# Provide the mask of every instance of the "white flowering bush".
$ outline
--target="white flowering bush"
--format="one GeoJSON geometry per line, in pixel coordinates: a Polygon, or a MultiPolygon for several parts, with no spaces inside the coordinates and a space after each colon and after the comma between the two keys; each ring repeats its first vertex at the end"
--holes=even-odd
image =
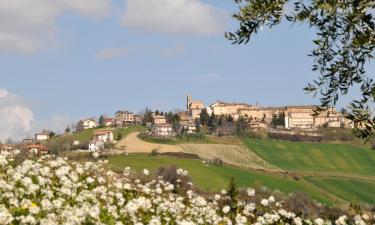
{"type": "MultiPolygon", "coordinates": [[[[71,163],[65,159],[44,157],[35,161],[25,160],[21,165],[16,165],[11,158],[0,154],[0,224],[39,224],[43,225],[62,224],[74,225],[79,224],[112,224],[116,225],[135,224],[139,225],[144,224],[156,225],[161,224],[178,224],[182,225],[195,224],[258,224],[293,224],[300,225],[305,224],[314,225],[335,224],[339,225],[348,224],[371,224],[373,220],[373,215],[343,216],[334,221],[330,221],[323,218],[301,218],[283,209],[281,203],[277,202],[273,196],[263,200],[259,203],[239,199],[231,201],[232,190],[222,192],[209,197],[203,197],[192,190],[188,190],[183,194],[178,194],[174,191],[176,187],[160,178],[151,180],[149,170],[144,170],[142,174],[135,176],[127,167],[122,174],[115,173],[106,169],[102,162],[71,163]]],[[[176,172],[180,176],[186,176],[188,172],[180,169],[176,172]]],[[[250,197],[256,195],[255,190],[249,188],[247,192],[250,197]]]]}

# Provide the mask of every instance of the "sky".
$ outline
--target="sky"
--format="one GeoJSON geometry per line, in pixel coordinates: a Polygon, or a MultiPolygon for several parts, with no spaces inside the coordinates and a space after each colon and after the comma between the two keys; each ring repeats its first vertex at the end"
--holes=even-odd
{"type": "MultiPolygon", "coordinates": [[[[186,94],[191,93],[194,99],[203,100],[207,105],[218,100],[244,102],[266,106],[317,104],[319,99],[304,93],[302,88],[319,75],[311,71],[312,59],[307,56],[313,46],[314,32],[303,25],[284,23],[270,30],[265,29],[251,40],[248,45],[233,45],[224,38],[224,31],[234,31],[238,24],[230,17],[238,9],[233,1],[199,0],[57,0],[51,1],[35,0],[0,1],[0,139],[26,137],[43,129],[52,129],[60,132],[68,125],[80,119],[103,115],[112,116],[116,111],[125,109],[137,112],[147,108],[165,110],[184,109],[186,94]]],[[[349,102],[344,99],[338,106],[343,106],[349,102]]]]}

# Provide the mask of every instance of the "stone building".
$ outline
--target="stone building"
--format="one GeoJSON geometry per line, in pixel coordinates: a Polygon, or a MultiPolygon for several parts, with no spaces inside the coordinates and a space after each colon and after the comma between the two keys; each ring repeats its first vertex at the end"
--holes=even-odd
{"type": "Polygon", "coordinates": [[[191,95],[190,93],[187,97],[187,102],[186,109],[187,107],[188,116],[192,118],[192,119],[196,119],[200,117],[200,114],[203,109],[205,109],[205,106],[203,102],[198,100],[193,100],[191,95]]]}
{"type": "Polygon", "coordinates": [[[230,115],[236,120],[237,120],[239,116],[238,111],[241,109],[245,110],[246,109],[252,109],[257,108],[249,104],[245,103],[227,103],[222,101],[218,101],[215,103],[210,105],[207,111],[211,116],[212,112],[215,116],[219,116],[223,115],[225,116],[230,115]]]}
{"type": "Polygon", "coordinates": [[[114,122],[116,126],[124,126],[134,124],[141,124],[142,122],[141,118],[137,115],[132,112],[125,110],[123,111],[117,111],[115,114],[114,122]]]}

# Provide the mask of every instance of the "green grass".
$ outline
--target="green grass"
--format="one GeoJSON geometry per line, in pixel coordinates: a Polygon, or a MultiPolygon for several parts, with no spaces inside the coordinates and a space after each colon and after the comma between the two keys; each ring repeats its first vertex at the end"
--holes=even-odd
{"type": "Polygon", "coordinates": [[[363,181],[353,180],[334,178],[326,178],[310,177],[306,179],[315,185],[320,187],[339,197],[348,201],[352,201],[354,200],[364,202],[371,204],[375,204],[375,182],[367,182],[363,181]]]}
{"type": "Polygon", "coordinates": [[[352,145],[315,143],[304,143],[281,141],[262,139],[257,139],[245,138],[244,142],[248,147],[250,149],[264,159],[274,165],[286,170],[299,171],[327,171],[332,172],[356,174],[372,176],[375,174],[375,151],[369,149],[365,147],[361,147],[352,145]]]}
{"type": "Polygon", "coordinates": [[[331,204],[331,201],[300,181],[296,181],[291,179],[277,176],[273,176],[260,173],[235,167],[223,166],[206,166],[199,160],[174,158],[172,157],[163,157],[159,156],[155,157],[145,155],[135,154],[136,155],[120,156],[114,156],[109,158],[109,165],[113,168],[122,169],[128,166],[139,172],[145,168],[154,173],[159,167],[166,166],[175,165],[181,168],[188,170],[193,180],[194,184],[198,186],[201,190],[208,191],[218,191],[226,187],[231,177],[234,177],[239,186],[244,187],[254,187],[265,186],[273,190],[278,190],[286,194],[298,191],[303,191],[310,194],[315,199],[321,202],[331,204]]]}
{"type": "MultiPolygon", "coordinates": [[[[72,133],[72,135],[68,137],[72,138],[71,139],[79,141],[81,143],[85,143],[90,141],[93,137],[95,131],[103,129],[111,129],[109,128],[95,128],[93,129],[83,130],[83,131],[72,133]]],[[[122,135],[122,138],[126,137],[129,134],[133,132],[139,131],[143,131],[146,129],[142,126],[137,126],[130,126],[126,128],[115,128],[113,131],[113,136],[116,141],[117,138],[119,133],[123,134],[122,135]]],[[[58,138],[63,138],[61,137],[55,137],[58,138]]]]}
{"type": "Polygon", "coordinates": [[[147,129],[143,126],[139,125],[134,125],[136,126],[131,126],[127,128],[119,128],[114,130],[113,133],[114,139],[117,139],[118,135],[121,134],[121,137],[124,138],[130,134],[130,133],[137,132],[141,132],[146,130],[147,129]]]}

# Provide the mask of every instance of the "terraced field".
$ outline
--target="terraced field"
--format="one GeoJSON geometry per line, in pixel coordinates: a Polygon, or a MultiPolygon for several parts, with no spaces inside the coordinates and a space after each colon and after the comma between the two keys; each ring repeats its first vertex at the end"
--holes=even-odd
{"type": "Polygon", "coordinates": [[[261,158],[253,152],[248,150],[246,146],[240,145],[232,145],[210,144],[182,144],[183,151],[187,153],[196,154],[203,159],[213,160],[217,158],[221,159],[224,163],[236,166],[254,169],[258,170],[277,171],[282,171],[278,167],[274,166],[261,158]]]}

